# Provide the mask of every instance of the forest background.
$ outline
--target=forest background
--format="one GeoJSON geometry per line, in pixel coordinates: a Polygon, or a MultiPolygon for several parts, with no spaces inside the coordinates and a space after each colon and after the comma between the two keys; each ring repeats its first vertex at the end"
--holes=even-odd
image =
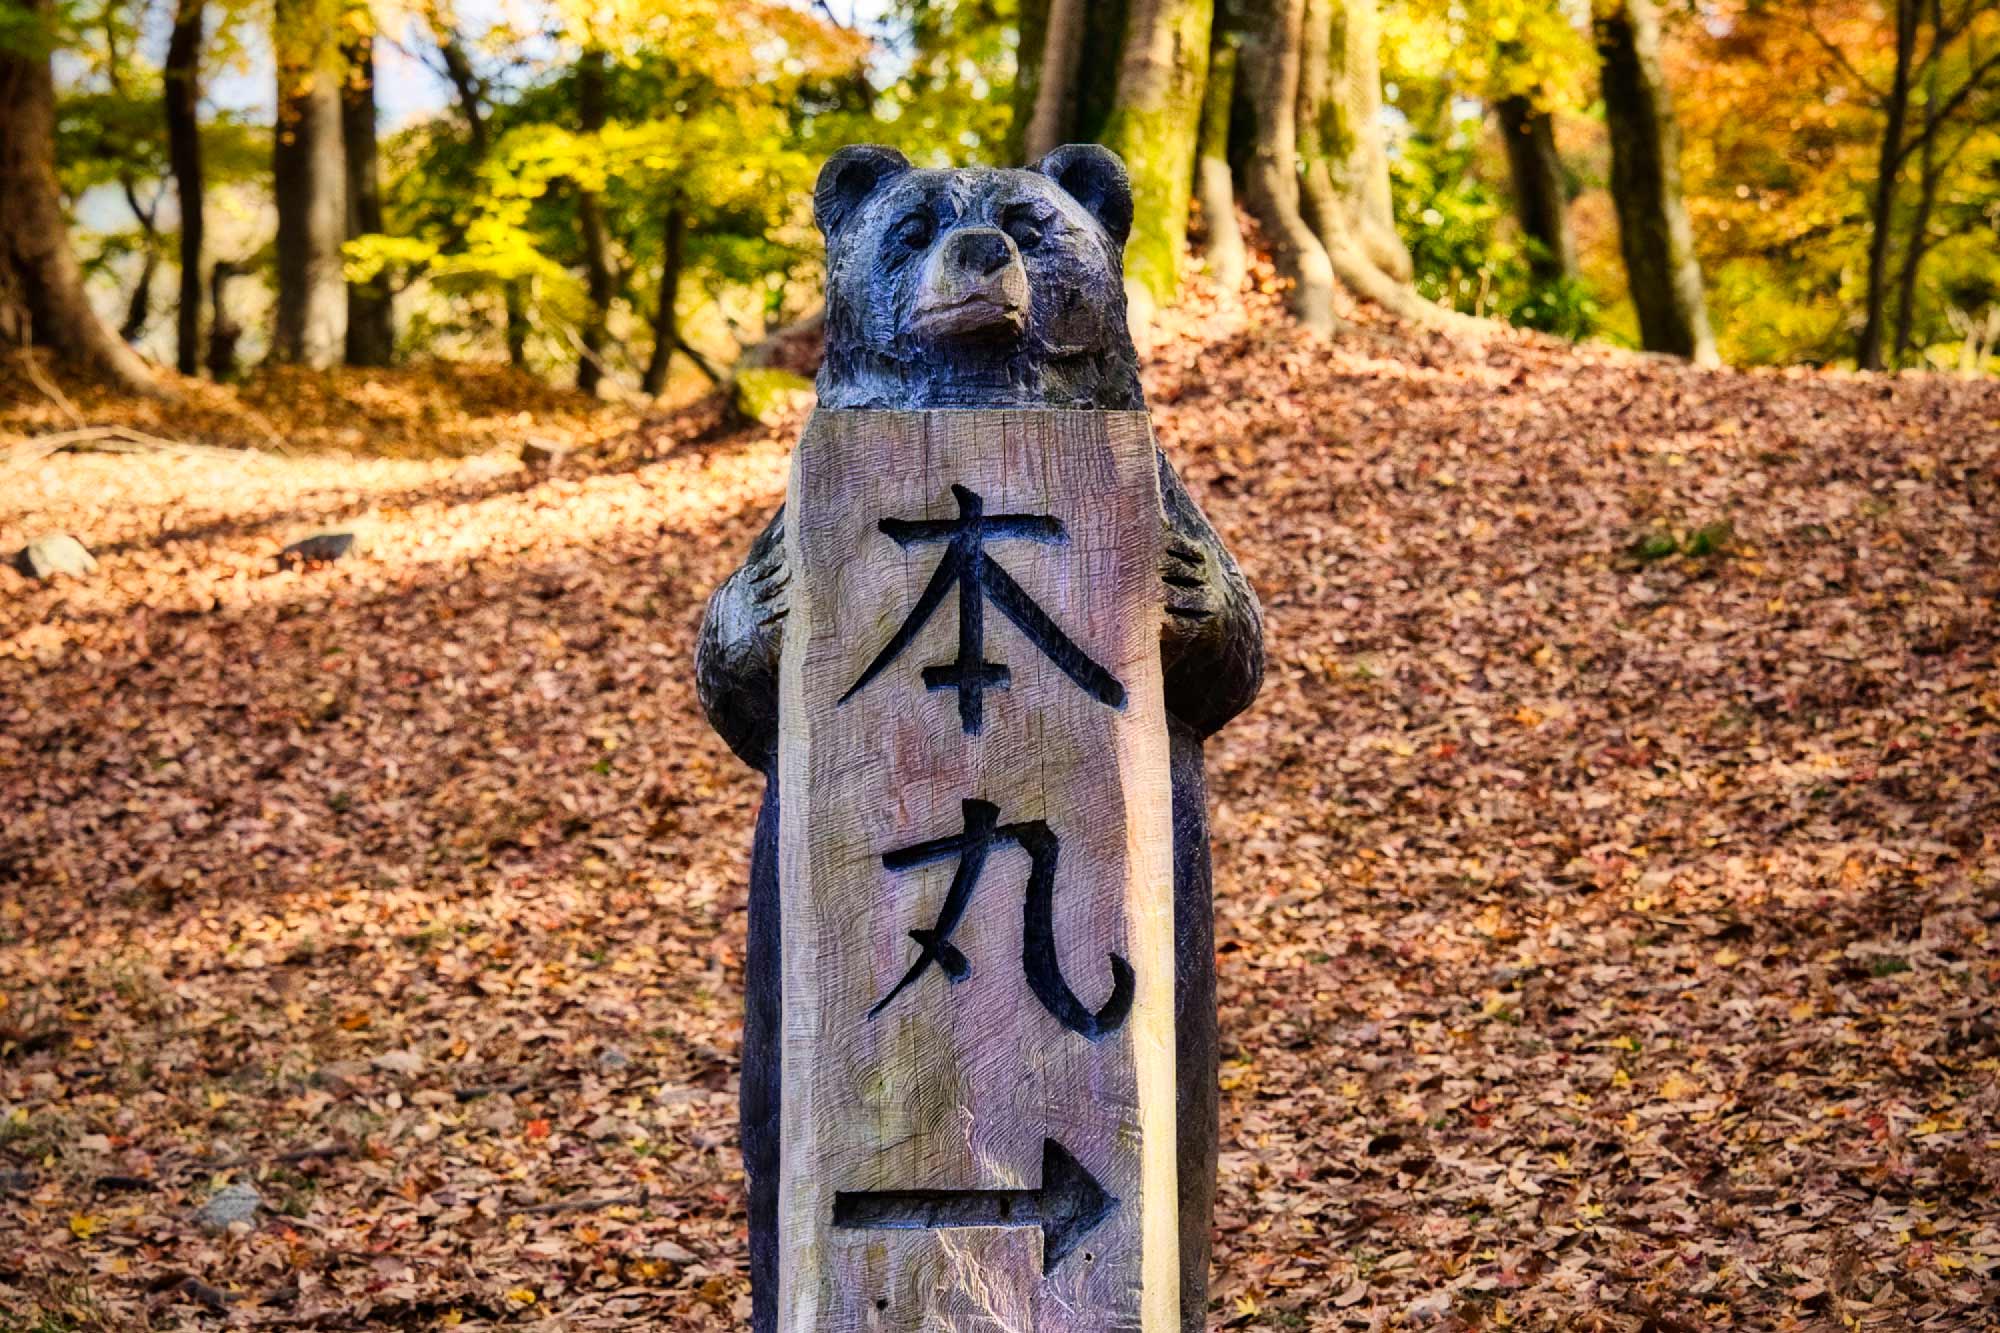
{"type": "Polygon", "coordinates": [[[1293,310],[1306,325],[1331,329],[1351,296],[1440,327],[1462,314],[1729,364],[1910,366],[1990,372],[2000,326],[2000,4],[1981,0],[1545,0],[800,0],[478,0],[6,0],[0,31],[9,216],[0,222],[0,333],[143,380],[126,346],[187,373],[231,379],[265,358],[317,367],[428,358],[508,360],[559,383],[651,394],[727,379],[742,352],[813,316],[819,248],[805,208],[815,164],[840,143],[890,141],[922,164],[1026,161],[1065,139],[1107,141],[1132,163],[1141,221],[1127,262],[1141,309],[1172,301],[1191,262],[1232,290],[1245,278],[1236,204],[1260,227],[1293,310]]]}

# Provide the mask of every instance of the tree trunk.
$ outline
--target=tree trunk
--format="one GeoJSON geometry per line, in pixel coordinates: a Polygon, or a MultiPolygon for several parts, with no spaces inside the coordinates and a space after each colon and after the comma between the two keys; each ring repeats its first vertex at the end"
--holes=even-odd
{"type": "MultiPolygon", "coordinates": [[[[1905,366],[1914,338],[1918,284],[1922,266],[1931,246],[1930,225],[1942,179],[1973,136],[1970,132],[1951,151],[1940,154],[1935,131],[1923,136],[1919,160],[1919,196],[1904,251],[1898,281],[1898,312],[1893,357],[1896,366],[1905,366]]],[[[1930,61],[1924,110],[1925,117],[1935,116],[1939,98],[1939,61],[1930,61]]],[[[1940,0],[1932,0],[1931,14],[1934,31],[1944,27],[1940,0]]]]}
{"type": "Polygon", "coordinates": [[[1236,214],[1232,174],[1228,156],[1231,105],[1234,99],[1238,56],[1235,39],[1219,33],[1212,47],[1201,121],[1195,191],[1205,226],[1204,259],[1220,291],[1233,295],[1239,292],[1247,274],[1246,248],[1236,214]]]}
{"type": "Polygon", "coordinates": [[[527,339],[530,331],[525,286],[520,280],[507,282],[504,293],[505,311],[505,335],[509,364],[516,369],[526,369],[528,364],[526,351],[527,339]]]}
{"type": "MultiPolygon", "coordinates": [[[[349,74],[342,82],[342,136],[344,148],[346,197],[346,238],[350,240],[385,230],[380,191],[373,43],[373,32],[349,27],[342,47],[349,74]]],[[[346,362],[356,366],[386,366],[393,362],[395,336],[393,291],[385,268],[365,282],[347,284],[346,362]]]]}
{"type": "Polygon", "coordinates": [[[241,266],[232,261],[223,260],[213,264],[210,273],[210,309],[212,313],[207,354],[207,365],[211,378],[218,382],[227,382],[235,378],[237,371],[236,349],[243,329],[231,316],[226,299],[226,290],[230,280],[244,272],[241,266]]]}
{"type": "Polygon", "coordinates": [[[48,48],[40,42],[52,11],[51,0],[20,0],[28,22],[17,26],[0,48],[0,198],[6,202],[0,209],[0,347],[45,347],[74,365],[108,375],[124,387],[139,391],[158,391],[143,361],[96,316],[86,296],[80,268],[70,245],[54,163],[55,96],[48,48]]]}
{"type": "Polygon", "coordinates": [[[1019,160],[1032,164],[1040,156],[1030,149],[1098,140],[1115,107],[1116,83],[1105,72],[1117,69],[1125,43],[1127,0],[1019,0],[1019,43],[1009,150],[1019,160]],[[1047,105],[1045,126],[1031,139],[1029,131],[1043,102],[1047,105]]]}
{"type": "Polygon", "coordinates": [[[1890,244],[1897,183],[1906,150],[1904,143],[1911,86],[1911,78],[1919,21],[1919,0],[1895,0],[1895,56],[1891,84],[1884,107],[1885,122],[1878,150],[1877,176],[1870,204],[1870,237],[1865,282],[1865,317],[1857,345],[1857,364],[1864,370],[1882,370],[1890,244]]]}
{"type": "Polygon", "coordinates": [[[1128,12],[1135,0],[1084,0],[1085,17],[1081,51],[1077,61],[1072,96],[1075,105],[1074,120],[1066,137],[1071,142],[1105,142],[1105,131],[1119,103],[1119,80],[1112,74],[1120,69],[1128,42],[1128,12]]]}
{"type": "Polygon", "coordinates": [[[149,225],[146,229],[146,244],[141,270],[128,301],[126,317],[119,330],[120,339],[129,344],[139,342],[151,317],[151,295],[159,258],[156,240],[149,225]]]}
{"type": "Polygon", "coordinates": [[[346,297],[340,250],[346,234],[345,167],[341,129],[341,73],[331,0],[276,0],[274,43],[277,59],[278,121],[274,142],[274,179],[277,210],[277,294],[272,357],[277,361],[325,369],[337,363],[343,349],[346,297]]]}
{"type": "Polygon", "coordinates": [[[1131,0],[1118,75],[1116,105],[1101,140],[1124,159],[1132,181],[1134,224],[1124,260],[1127,280],[1159,303],[1171,301],[1178,288],[1180,263],[1185,246],[1213,16],[1213,0],[1131,0]]]}
{"type": "Polygon", "coordinates": [[[657,306],[653,322],[654,342],[642,385],[647,394],[657,397],[665,391],[671,358],[680,341],[677,318],[677,305],[686,232],[686,217],[680,206],[676,204],[668,208],[664,223],[663,256],[657,306]]]}
{"type": "Polygon", "coordinates": [[[1304,217],[1320,241],[1335,277],[1354,294],[1400,317],[1432,328],[1465,322],[1421,298],[1409,282],[1410,262],[1389,218],[1387,158],[1381,143],[1379,64],[1373,47],[1379,35],[1367,0],[1306,0],[1301,21],[1301,74],[1296,97],[1297,138],[1304,217]]]}
{"type": "Polygon", "coordinates": [[[1333,90],[1346,124],[1344,195],[1351,201],[1348,211],[1353,233],[1363,254],[1387,276],[1405,285],[1413,278],[1413,263],[1395,228],[1388,156],[1384,132],[1380,56],[1381,24],[1376,0],[1344,0],[1336,6],[1332,47],[1336,70],[1333,90]]]}
{"type": "Polygon", "coordinates": [[[469,139],[475,160],[483,162],[488,150],[488,136],[481,84],[456,33],[439,27],[433,31],[462,112],[466,120],[469,139]]]}
{"type": "MultiPolygon", "coordinates": [[[[431,11],[432,30],[467,125],[469,141],[475,162],[483,161],[489,152],[490,140],[484,104],[484,89],[458,35],[436,8],[431,11]]],[[[517,369],[526,369],[526,346],[529,329],[525,293],[519,281],[507,283],[503,294],[505,309],[505,339],[510,364],[517,369]]]]}
{"type": "Polygon", "coordinates": [[[1639,319],[1643,347],[1714,365],[1717,358],[1680,183],[1679,136],[1658,59],[1657,19],[1651,0],[1612,0],[1595,15],[1595,36],[1601,62],[1602,88],[1612,149],[1611,184],[1629,286],[1639,319]]]}
{"type": "Polygon", "coordinates": [[[1019,144],[1020,161],[1031,164],[1072,139],[1077,115],[1077,73],[1086,31],[1086,0],[1044,0],[1039,4],[1024,4],[1022,18],[1023,57],[1016,99],[1017,117],[1023,126],[1019,144]],[[1032,59],[1024,47],[1032,35],[1034,45],[1032,59]]]}
{"type": "Polygon", "coordinates": [[[1256,25],[1242,52],[1241,69],[1251,88],[1255,122],[1254,149],[1245,170],[1245,201],[1260,222],[1280,273],[1292,283],[1287,302],[1301,324],[1315,332],[1330,333],[1339,326],[1333,307],[1334,275],[1326,250],[1301,213],[1297,145],[1297,107],[1301,70],[1301,39],[1306,0],[1259,0],[1256,25]]]}
{"type": "Polygon", "coordinates": [[[198,115],[200,54],[204,20],[204,0],[179,0],[164,69],[164,110],[169,143],[170,168],[175,184],[180,213],[178,309],[176,319],[176,365],[182,375],[196,375],[200,369],[203,298],[202,262],[205,201],[198,115]]]}
{"type": "Polygon", "coordinates": [[[1933,153],[1928,142],[1923,151],[1924,160],[1918,202],[1911,222],[1898,277],[1898,307],[1893,356],[1894,364],[1899,367],[1905,364],[1913,342],[1918,282],[1922,265],[1930,247],[1928,232],[1939,184],[1939,173],[1934,171],[1930,160],[1933,153]]]}
{"type": "Polygon", "coordinates": [[[1574,242],[1567,215],[1568,198],[1561,161],[1555,143],[1552,116],[1526,96],[1514,95],[1499,99],[1497,110],[1511,170],[1516,216],[1529,244],[1530,271],[1537,282],[1547,284],[1576,279],[1578,272],[1574,242]]]}
{"type": "MultiPolygon", "coordinates": [[[[608,254],[609,244],[600,201],[595,192],[579,189],[578,218],[586,270],[588,307],[581,335],[582,348],[576,382],[580,391],[596,394],[603,376],[602,354],[607,338],[607,316],[612,297],[612,277],[608,254]]],[[[595,48],[584,51],[577,72],[578,120],[583,133],[594,134],[602,130],[606,121],[605,93],[606,59],[603,51],[595,48]]]]}

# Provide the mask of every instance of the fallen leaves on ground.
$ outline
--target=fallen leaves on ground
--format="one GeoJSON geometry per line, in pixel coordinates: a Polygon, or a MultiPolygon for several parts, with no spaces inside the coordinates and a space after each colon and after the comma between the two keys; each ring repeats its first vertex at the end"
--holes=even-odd
{"type": "MultiPolygon", "coordinates": [[[[1213,1326],[1286,1329],[1980,1329],[1999,1303],[2000,677],[1994,673],[2000,389],[1943,379],[1711,372],[1508,334],[1466,349],[1368,322],[1329,344],[1299,337],[1261,296],[1244,313],[1202,303],[1163,330],[1147,378],[1162,438],[1264,597],[1271,656],[1265,696],[1212,746],[1225,1095],[1213,1326]]],[[[736,1327],[748,1305],[735,1111],[746,849],[757,787],[700,722],[688,662],[700,607],[776,503],[795,430],[734,432],[700,409],[605,442],[549,474],[470,475],[445,460],[55,455],[0,486],[0,539],[66,528],[97,552],[97,575],[40,586],[0,572],[0,1304],[104,1328],[736,1327]],[[360,515],[368,540],[337,563],[279,570],[275,553],[303,529],[360,515]],[[253,1222],[205,1231],[194,1211],[239,1181],[261,1201],[253,1222]]]]}

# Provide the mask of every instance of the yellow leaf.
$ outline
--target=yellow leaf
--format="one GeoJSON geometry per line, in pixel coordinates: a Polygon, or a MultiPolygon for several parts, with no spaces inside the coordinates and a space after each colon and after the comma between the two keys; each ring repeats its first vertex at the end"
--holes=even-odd
{"type": "Polygon", "coordinates": [[[1742,955],[1733,949],[1725,948],[1716,952],[1713,960],[1717,966],[1725,968],[1732,967],[1741,961],[1742,955]]]}
{"type": "Polygon", "coordinates": [[[76,1238],[86,1240],[90,1238],[100,1230],[103,1224],[101,1219],[85,1214],[73,1214],[69,1220],[69,1229],[76,1238]]]}
{"type": "Polygon", "coordinates": [[[1668,1100],[1681,1100],[1701,1090],[1701,1085],[1683,1076],[1678,1070],[1670,1074],[1660,1087],[1660,1096],[1668,1100]]]}
{"type": "Polygon", "coordinates": [[[505,1298],[509,1303],[522,1308],[536,1304],[539,1295],[533,1290],[525,1287],[518,1287],[507,1292],[505,1298]]]}

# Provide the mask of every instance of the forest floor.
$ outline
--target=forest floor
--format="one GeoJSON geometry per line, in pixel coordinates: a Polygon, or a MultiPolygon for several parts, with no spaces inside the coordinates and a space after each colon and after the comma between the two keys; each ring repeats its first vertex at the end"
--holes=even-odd
{"type": "MultiPolygon", "coordinates": [[[[1164,443],[1264,598],[1271,666],[1261,701],[1211,746],[1225,1096],[1213,1327],[1267,1329],[1984,1330],[2000,1308],[2000,386],[1935,378],[1715,372],[1508,334],[1471,349],[1374,325],[1326,343],[1299,337],[1260,296],[1243,319],[1204,305],[1165,332],[1146,380],[1164,443]]],[[[778,501],[797,423],[739,429],[706,406],[645,422],[475,371],[455,401],[432,375],[378,377],[384,426],[321,382],[257,389],[269,434],[316,449],[59,454],[0,463],[0,547],[67,529],[97,553],[96,575],[40,585],[0,572],[0,1329],[734,1328],[748,1306],[735,1116],[746,850],[758,787],[701,722],[689,660],[700,607],[778,501]],[[553,422],[584,446],[549,475],[457,460],[553,422]],[[363,542],[337,564],[280,571],[279,546],[319,524],[359,519],[363,542]],[[249,1224],[205,1231],[196,1210],[235,1183],[257,1192],[249,1224]],[[314,451],[350,429],[383,458],[314,451]]],[[[73,402],[179,438],[222,439],[245,418],[220,389],[192,407],[73,402]]]]}

